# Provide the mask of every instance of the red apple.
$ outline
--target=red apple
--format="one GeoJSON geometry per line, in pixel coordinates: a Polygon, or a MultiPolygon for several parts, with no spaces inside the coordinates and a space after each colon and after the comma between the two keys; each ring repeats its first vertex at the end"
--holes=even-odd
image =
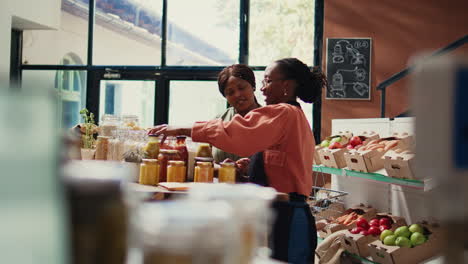
{"type": "Polygon", "coordinates": [[[380,231],[384,232],[382,231],[387,230],[391,229],[391,227],[386,225],[380,225],[379,227],[380,231]]]}
{"type": "Polygon", "coordinates": [[[353,234],[358,234],[362,231],[364,230],[360,227],[356,227],[352,229],[349,231],[353,234]]]}
{"type": "Polygon", "coordinates": [[[345,147],[350,150],[351,150],[355,148],[353,145],[349,144],[345,147]]]}
{"type": "Polygon", "coordinates": [[[364,230],[359,233],[360,234],[366,236],[370,235],[368,234],[370,233],[366,230],[364,230]]]}
{"type": "Polygon", "coordinates": [[[385,218],[381,218],[379,221],[379,224],[382,225],[391,226],[392,222],[390,218],[386,217],[383,217],[385,218]]]}
{"type": "Polygon", "coordinates": [[[343,148],[343,146],[338,142],[334,142],[330,144],[328,148],[331,149],[336,149],[343,148]]]}
{"type": "Polygon", "coordinates": [[[359,136],[354,136],[350,139],[349,143],[354,146],[356,146],[362,144],[362,141],[359,136]]]}
{"type": "Polygon", "coordinates": [[[370,226],[374,226],[379,227],[380,223],[379,225],[379,219],[375,218],[371,220],[370,219],[369,224],[370,226]]]}
{"type": "Polygon", "coordinates": [[[356,224],[357,226],[362,228],[366,230],[369,228],[369,224],[365,218],[361,217],[356,221],[356,224]]]}
{"type": "Polygon", "coordinates": [[[379,228],[380,227],[375,226],[371,226],[368,231],[369,234],[376,236],[380,235],[381,231],[379,228]]]}

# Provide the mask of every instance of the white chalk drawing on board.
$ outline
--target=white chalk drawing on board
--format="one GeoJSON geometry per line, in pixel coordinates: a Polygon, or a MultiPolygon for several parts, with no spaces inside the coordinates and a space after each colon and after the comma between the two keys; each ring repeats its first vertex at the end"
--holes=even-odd
{"type": "Polygon", "coordinates": [[[333,52],[332,55],[332,59],[333,63],[342,63],[345,61],[345,57],[350,58],[351,64],[355,65],[362,64],[366,65],[366,61],[364,55],[359,52],[358,48],[362,47],[367,48],[369,44],[365,41],[359,41],[355,42],[355,48],[349,41],[345,40],[339,40],[334,46],[333,52]],[[346,53],[343,57],[343,53],[342,43],[345,44],[346,53]]]}
{"type": "Polygon", "coordinates": [[[346,85],[353,85],[353,90],[361,96],[363,96],[368,88],[369,87],[365,83],[359,82],[345,83],[342,72],[348,72],[354,74],[357,81],[364,81],[366,77],[366,73],[365,70],[357,67],[356,66],[353,70],[339,69],[333,74],[332,79],[332,83],[330,86],[330,91],[339,98],[343,98],[346,97],[346,93],[345,88],[346,85]]]}

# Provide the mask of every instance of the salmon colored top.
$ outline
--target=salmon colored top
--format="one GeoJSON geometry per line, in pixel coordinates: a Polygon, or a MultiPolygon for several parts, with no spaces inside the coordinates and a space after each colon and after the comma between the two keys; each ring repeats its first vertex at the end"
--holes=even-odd
{"type": "Polygon", "coordinates": [[[301,108],[285,103],[281,103],[254,109],[244,116],[236,115],[231,121],[225,122],[220,119],[195,123],[192,129],[192,140],[199,142],[207,142],[227,152],[242,156],[250,156],[257,152],[263,151],[264,164],[265,172],[268,178],[269,186],[274,188],[278,191],[287,193],[294,192],[309,196],[312,189],[312,171],[315,143],[310,126],[301,108]]]}

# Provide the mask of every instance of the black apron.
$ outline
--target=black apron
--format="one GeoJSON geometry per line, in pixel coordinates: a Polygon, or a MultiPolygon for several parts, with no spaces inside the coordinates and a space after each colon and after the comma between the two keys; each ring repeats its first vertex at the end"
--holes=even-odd
{"type": "MultiPolygon", "coordinates": [[[[295,193],[289,193],[289,201],[275,201],[272,206],[274,212],[276,216],[272,228],[271,236],[269,240],[273,258],[282,261],[299,264],[306,263],[314,263],[315,249],[317,245],[317,238],[315,220],[306,201],[306,196],[295,193]],[[300,248],[305,246],[307,248],[300,248]]],[[[248,173],[250,182],[264,186],[268,186],[268,179],[264,167],[263,151],[250,156],[250,163],[248,173]]],[[[296,101],[287,103],[300,107],[296,101]]]]}

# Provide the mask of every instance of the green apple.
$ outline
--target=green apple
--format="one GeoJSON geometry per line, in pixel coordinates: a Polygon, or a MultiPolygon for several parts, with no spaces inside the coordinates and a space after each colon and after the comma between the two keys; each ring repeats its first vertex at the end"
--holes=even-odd
{"type": "Polygon", "coordinates": [[[396,238],[395,243],[397,246],[401,247],[405,247],[410,248],[411,246],[411,241],[406,237],[400,236],[396,238]]]}
{"type": "Polygon", "coordinates": [[[408,238],[410,237],[411,233],[408,228],[408,226],[400,226],[402,227],[398,227],[395,231],[394,234],[398,237],[400,236],[408,238]]]}
{"type": "Polygon", "coordinates": [[[395,245],[395,241],[397,237],[396,235],[389,235],[385,237],[383,243],[386,245],[392,246],[395,245]]]}
{"type": "Polygon", "coordinates": [[[337,137],[332,138],[330,143],[337,142],[341,142],[342,140],[343,139],[339,136],[337,137]]]}
{"type": "Polygon", "coordinates": [[[330,142],[331,141],[325,140],[323,140],[320,145],[321,147],[325,147],[324,148],[329,146],[330,142]]]}
{"type": "Polygon", "coordinates": [[[417,232],[422,234],[424,233],[424,229],[418,224],[413,224],[409,227],[409,231],[413,233],[417,232]]]}
{"type": "Polygon", "coordinates": [[[384,241],[384,240],[387,236],[394,235],[393,231],[389,230],[384,230],[380,235],[380,240],[383,241],[384,241]]]}
{"type": "Polygon", "coordinates": [[[418,232],[415,232],[411,235],[410,240],[412,245],[415,246],[420,245],[426,242],[426,238],[422,233],[418,232]]]}

